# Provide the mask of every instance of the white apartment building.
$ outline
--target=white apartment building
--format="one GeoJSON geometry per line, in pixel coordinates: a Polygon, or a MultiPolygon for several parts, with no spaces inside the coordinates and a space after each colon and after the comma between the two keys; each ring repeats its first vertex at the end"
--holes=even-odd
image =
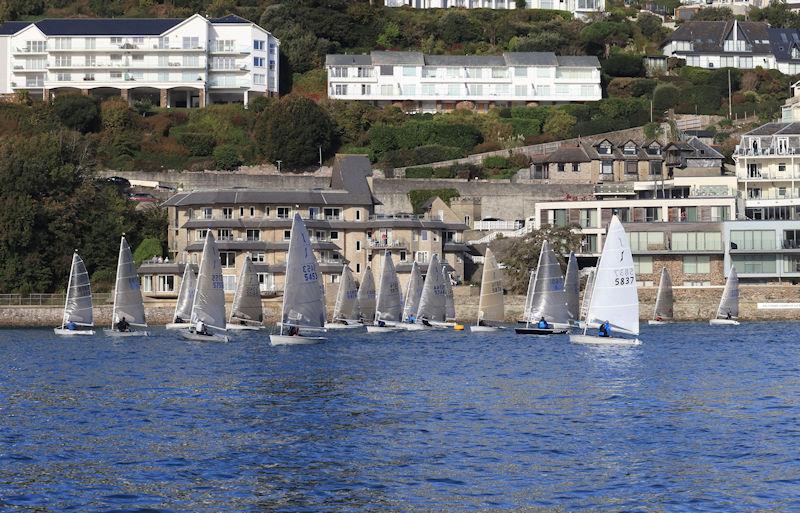
{"type": "MultiPolygon", "coordinates": [[[[465,8],[514,9],[518,8],[518,0],[385,0],[385,6],[390,7],[397,7],[408,6],[414,8],[447,8],[454,7],[465,8]]],[[[525,0],[525,9],[544,9],[568,11],[573,13],[577,17],[581,18],[593,13],[605,11],[605,0],[525,0]]]]}
{"type": "Polygon", "coordinates": [[[399,104],[409,112],[435,112],[453,110],[459,102],[471,102],[476,110],[484,112],[491,108],[534,103],[541,104],[596,101],[602,98],[600,64],[595,56],[560,56],[547,52],[509,52],[499,55],[427,55],[417,52],[372,51],[369,55],[337,54],[327,55],[328,94],[331,99],[366,101],[379,105],[399,104]]]}
{"type": "Polygon", "coordinates": [[[277,95],[279,79],[278,57],[280,41],[254,23],[234,15],[209,20],[198,14],[185,19],[49,19],[33,22],[7,22],[0,24],[0,95],[9,95],[21,90],[28,90],[33,98],[48,98],[54,95],[77,92],[100,97],[120,96],[131,101],[147,98],[161,107],[200,107],[213,103],[246,103],[254,95],[277,95]]]}

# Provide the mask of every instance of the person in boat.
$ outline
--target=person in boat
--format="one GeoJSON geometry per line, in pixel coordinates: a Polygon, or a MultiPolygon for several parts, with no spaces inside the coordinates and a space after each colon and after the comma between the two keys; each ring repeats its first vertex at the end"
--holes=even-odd
{"type": "Polygon", "coordinates": [[[408,323],[413,324],[414,324],[416,320],[416,316],[414,314],[410,314],[407,320],[408,323]]]}
{"type": "Polygon", "coordinates": [[[66,328],[71,331],[73,331],[77,330],[77,325],[71,320],[66,323],[66,328]]]}
{"type": "Polygon", "coordinates": [[[207,329],[206,325],[201,321],[198,321],[195,330],[196,333],[205,336],[210,336],[210,334],[207,329]]]}
{"type": "Polygon", "coordinates": [[[598,335],[601,337],[610,337],[610,332],[611,330],[610,325],[608,321],[605,321],[605,322],[601,324],[598,330],[598,335]]]}
{"type": "Polygon", "coordinates": [[[378,319],[377,324],[377,326],[381,327],[385,327],[386,325],[385,321],[378,319]]]}
{"type": "Polygon", "coordinates": [[[339,324],[346,325],[348,325],[347,321],[344,319],[336,319],[335,322],[339,324]]]}
{"type": "Polygon", "coordinates": [[[728,310],[726,316],[727,321],[732,319],[732,315],[730,310],[728,310]]]}
{"type": "Polygon", "coordinates": [[[130,324],[129,324],[124,316],[117,322],[116,328],[117,327],[118,332],[125,332],[129,331],[130,324]]]}
{"type": "Polygon", "coordinates": [[[429,321],[427,319],[423,318],[422,319],[421,321],[424,326],[431,327],[431,325],[429,321]]]}
{"type": "Polygon", "coordinates": [[[660,322],[663,321],[663,318],[659,315],[658,314],[655,318],[655,320],[660,322]]]}
{"type": "Polygon", "coordinates": [[[289,326],[288,335],[291,336],[299,336],[299,328],[296,326],[292,326],[289,326]]]}
{"type": "Polygon", "coordinates": [[[549,326],[547,322],[543,316],[542,316],[540,320],[538,322],[537,327],[540,329],[545,329],[549,328],[549,326]]]}
{"type": "Polygon", "coordinates": [[[180,316],[176,316],[174,320],[174,323],[178,324],[182,323],[186,323],[185,322],[180,316]]]}

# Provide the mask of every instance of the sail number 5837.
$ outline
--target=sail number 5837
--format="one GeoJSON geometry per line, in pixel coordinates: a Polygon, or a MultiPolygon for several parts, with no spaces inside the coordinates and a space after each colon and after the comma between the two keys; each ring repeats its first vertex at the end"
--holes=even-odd
{"type": "Polygon", "coordinates": [[[614,282],[613,282],[615,286],[622,286],[629,285],[635,282],[635,278],[633,269],[627,268],[629,269],[620,269],[614,271],[614,282]]]}

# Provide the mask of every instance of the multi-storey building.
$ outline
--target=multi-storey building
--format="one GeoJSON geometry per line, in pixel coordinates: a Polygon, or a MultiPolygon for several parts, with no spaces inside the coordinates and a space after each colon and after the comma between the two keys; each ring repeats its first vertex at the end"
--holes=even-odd
{"type": "Polygon", "coordinates": [[[278,91],[279,69],[279,41],[269,33],[250,21],[233,15],[209,20],[198,14],[185,19],[47,19],[34,22],[6,22],[0,25],[0,94],[7,95],[26,89],[33,97],[46,98],[59,94],[78,92],[102,97],[120,96],[131,101],[145,98],[162,107],[195,107],[213,103],[247,103],[253,95],[276,95],[278,91]]]}
{"type": "Polygon", "coordinates": [[[682,4],[675,9],[675,18],[679,20],[689,20],[699,11],[706,8],[727,8],[731,10],[734,15],[747,15],[748,11],[753,7],[762,8],[769,6],[773,0],[683,0],[682,4]]]}
{"type": "Polygon", "coordinates": [[[445,8],[456,7],[463,8],[516,9],[520,8],[531,9],[541,9],[569,11],[579,18],[585,17],[592,13],[601,12],[605,9],[605,0],[525,0],[524,8],[517,0],[386,0],[385,5],[389,7],[397,7],[408,6],[414,8],[445,8]]]}
{"type": "Polygon", "coordinates": [[[426,55],[416,52],[372,51],[370,55],[333,54],[326,57],[329,97],[333,99],[367,101],[377,105],[398,104],[408,111],[433,112],[453,110],[458,103],[469,102],[474,109],[484,112],[495,106],[525,105],[533,102],[546,104],[557,103],[596,101],[602,98],[599,60],[593,56],[559,56],[545,52],[510,52],[499,55],[426,55]]]}
{"type": "Polygon", "coordinates": [[[199,260],[206,234],[213,230],[222,260],[225,291],[234,292],[237,276],[247,255],[254,261],[264,294],[282,290],[291,224],[295,213],[299,213],[306,223],[325,283],[337,283],[344,263],[348,263],[359,281],[371,269],[376,279],[384,251],[390,249],[403,285],[407,281],[413,260],[425,265],[433,254],[437,254],[447,263],[454,279],[463,279],[465,246],[462,241],[463,231],[468,227],[438,198],[426,204],[426,214],[375,214],[375,206],[380,203],[373,197],[370,185],[371,171],[369,160],[362,156],[337,156],[329,188],[305,190],[269,190],[245,189],[201,190],[178,193],[167,201],[169,225],[168,243],[172,264],[149,264],[141,269],[145,294],[174,296],[179,285],[179,273],[185,263],[196,264],[199,260]]]}
{"type": "Polygon", "coordinates": [[[726,250],[725,269],[726,276],[732,265],[736,267],[737,273],[742,281],[755,283],[777,281],[800,282],[800,221],[747,221],[740,220],[724,222],[724,238],[726,250]]]}

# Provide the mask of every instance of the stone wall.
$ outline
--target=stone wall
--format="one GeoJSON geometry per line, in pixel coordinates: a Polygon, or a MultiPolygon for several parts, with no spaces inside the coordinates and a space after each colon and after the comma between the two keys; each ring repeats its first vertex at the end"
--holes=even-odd
{"type": "Polygon", "coordinates": [[[308,189],[319,187],[328,187],[330,182],[330,172],[317,174],[275,174],[236,172],[218,172],[214,171],[194,172],[165,171],[159,172],[131,171],[124,171],[105,170],[97,173],[101,176],[120,176],[130,180],[156,181],[165,185],[169,185],[183,190],[239,187],[256,188],[283,189],[287,190],[308,189]]]}

